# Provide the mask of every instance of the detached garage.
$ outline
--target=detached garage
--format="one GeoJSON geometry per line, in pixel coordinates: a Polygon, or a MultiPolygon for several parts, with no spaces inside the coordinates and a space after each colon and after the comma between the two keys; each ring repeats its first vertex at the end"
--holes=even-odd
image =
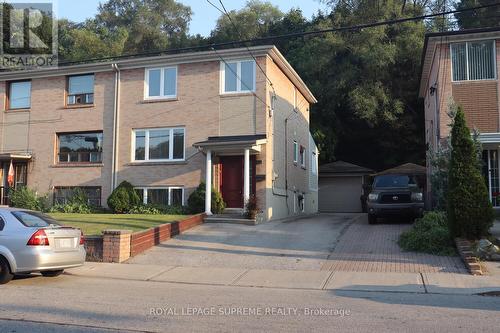
{"type": "Polygon", "coordinates": [[[318,196],[320,212],[329,212],[342,213],[346,212],[353,213],[362,212],[362,207],[360,198],[363,190],[363,185],[365,178],[374,172],[373,170],[342,161],[338,161],[320,166],[319,171],[319,191],[318,196]]]}

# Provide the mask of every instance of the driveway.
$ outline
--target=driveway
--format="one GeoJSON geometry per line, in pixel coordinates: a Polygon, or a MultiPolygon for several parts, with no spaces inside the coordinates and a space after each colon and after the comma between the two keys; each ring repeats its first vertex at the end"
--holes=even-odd
{"type": "Polygon", "coordinates": [[[385,220],[383,224],[369,225],[366,216],[355,221],[342,236],[334,251],[325,264],[322,269],[332,271],[386,272],[411,273],[468,273],[460,257],[439,256],[421,253],[403,252],[397,244],[400,234],[412,226],[408,223],[400,223],[401,221],[395,221],[385,220]]]}
{"type": "Polygon", "coordinates": [[[203,224],[159,245],[148,251],[129,260],[130,264],[150,264],[170,266],[241,268],[252,269],[318,270],[324,266],[342,232],[352,219],[360,216],[355,214],[340,215],[336,214],[323,214],[291,221],[271,222],[254,226],[214,223],[203,224]]]}

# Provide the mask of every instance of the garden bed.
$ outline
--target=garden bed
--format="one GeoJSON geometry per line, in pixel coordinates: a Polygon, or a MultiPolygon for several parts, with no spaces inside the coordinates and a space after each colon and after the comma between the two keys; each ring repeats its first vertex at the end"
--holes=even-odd
{"type": "Polygon", "coordinates": [[[86,236],[101,235],[103,230],[110,229],[130,230],[134,232],[146,230],[159,225],[182,220],[187,218],[187,215],[156,215],[134,214],[80,214],[58,213],[50,213],[49,215],[65,225],[76,227],[81,229],[86,236]]]}

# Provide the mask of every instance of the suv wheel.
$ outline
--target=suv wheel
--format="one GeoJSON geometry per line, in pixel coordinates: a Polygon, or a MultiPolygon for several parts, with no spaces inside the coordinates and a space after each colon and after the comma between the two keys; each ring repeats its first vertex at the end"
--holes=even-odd
{"type": "Polygon", "coordinates": [[[0,284],[5,284],[12,280],[12,279],[14,276],[15,275],[11,274],[9,265],[7,261],[4,258],[0,257],[0,284]]]}
{"type": "Polygon", "coordinates": [[[377,219],[376,215],[370,215],[372,214],[368,215],[368,222],[371,226],[372,225],[377,223],[377,219]]]}

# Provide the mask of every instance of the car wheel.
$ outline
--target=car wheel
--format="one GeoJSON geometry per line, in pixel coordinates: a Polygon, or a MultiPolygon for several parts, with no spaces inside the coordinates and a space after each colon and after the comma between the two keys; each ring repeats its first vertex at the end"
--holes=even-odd
{"type": "Polygon", "coordinates": [[[60,275],[65,271],[63,270],[54,270],[52,271],[43,271],[41,272],[42,276],[47,277],[56,277],[60,275]]]}
{"type": "Polygon", "coordinates": [[[377,223],[377,217],[374,215],[368,215],[368,220],[369,224],[371,224],[372,225],[377,223]]]}
{"type": "Polygon", "coordinates": [[[5,258],[0,257],[0,284],[5,284],[12,280],[12,278],[15,276],[11,273],[10,268],[8,262],[4,259],[5,258]]]}

